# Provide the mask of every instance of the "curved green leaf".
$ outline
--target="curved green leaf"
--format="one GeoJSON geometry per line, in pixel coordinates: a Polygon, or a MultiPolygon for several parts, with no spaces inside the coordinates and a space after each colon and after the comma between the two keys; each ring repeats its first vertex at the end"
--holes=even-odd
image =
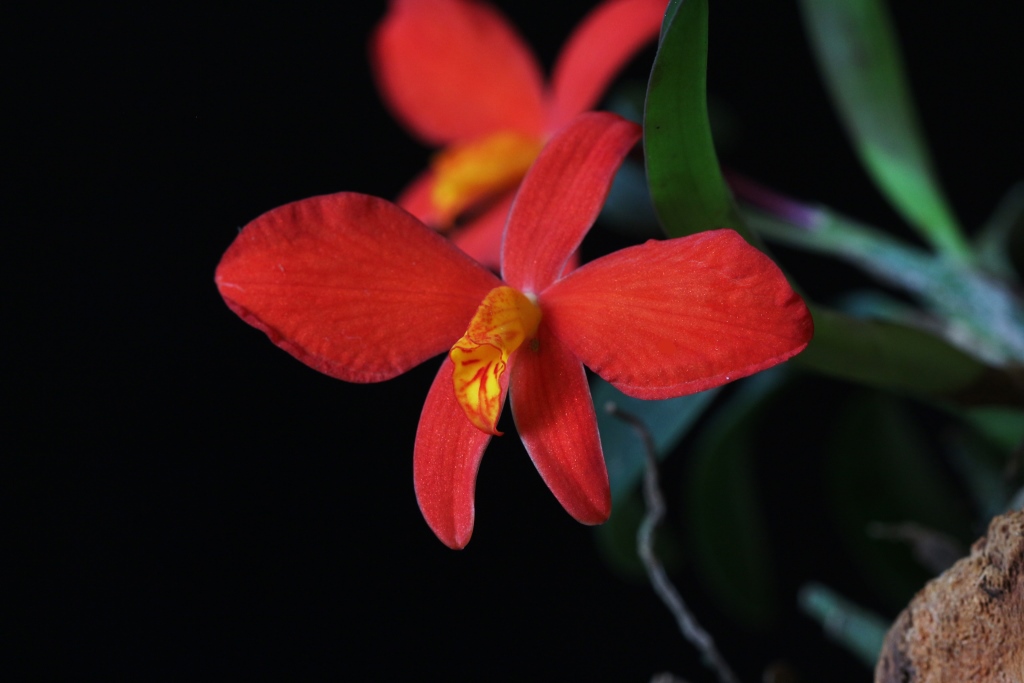
{"type": "Polygon", "coordinates": [[[754,211],[743,212],[747,223],[767,239],[813,251],[832,255],[854,264],[886,283],[899,287],[916,296],[942,320],[942,327],[937,331],[949,341],[982,360],[1000,366],[1024,363],[1024,305],[1015,287],[968,264],[942,257],[904,243],[886,234],[847,218],[825,207],[804,207],[805,214],[814,218],[799,227],[786,220],[754,211]]]}
{"type": "Polygon", "coordinates": [[[976,432],[1004,454],[1010,454],[1024,443],[1024,411],[997,407],[981,407],[963,411],[959,414],[976,432]]]}
{"type": "Polygon", "coordinates": [[[778,606],[768,534],[758,502],[754,457],[756,452],[756,429],[762,420],[766,403],[772,400],[786,372],[781,367],[742,380],[727,403],[720,408],[692,451],[686,483],[687,514],[684,521],[693,550],[694,566],[711,593],[731,615],[751,627],[764,627],[772,621],[778,606]]]}
{"type": "Polygon", "coordinates": [[[1007,510],[1013,495],[1015,484],[1011,475],[1014,469],[1013,457],[1024,441],[1024,411],[997,407],[977,407],[969,409],[949,410],[950,414],[962,419],[964,423],[950,429],[944,441],[949,447],[949,461],[970,493],[982,527],[993,517],[1007,510]]]}
{"type": "Polygon", "coordinates": [[[1016,262],[1020,263],[1021,250],[1024,245],[1024,181],[1019,181],[1009,189],[996,208],[993,214],[975,238],[975,246],[978,256],[979,265],[1008,281],[1019,282],[1020,277],[1014,266],[1014,251],[1018,252],[1016,262]]]}
{"type": "Polygon", "coordinates": [[[803,611],[821,623],[827,635],[862,660],[865,665],[873,667],[877,661],[882,648],[885,636],[891,625],[877,615],[844,598],[824,585],[809,582],[800,588],[798,602],[803,611]]]}
{"type": "Polygon", "coordinates": [[[954,539],[970,539],[972,526],[965,499],[960,498],[951,478],[939,464],[919,425],[911,419],[900,399],[878,392],[863,392],[852,397],[841,413],[827,446],[825,466],[827,498],[842,540],[855,560],[857,571],[896,607],[904,605],[932,574],[914,555],[913,545],[893,540],[898,536],[880,531],[909,523],[954,539]]]}
{"type": "Polygon", "coordinates": [[[804,368],[864,385],[922,397],[969,405],[990,405],[1023,406],[1024,402],[1020,379],[1007,372],[997,370],[977,360],[927,332],[906,326],[880,321],[859,320],[820,306],[811,306],[815,325],[815,336],[804,352],[795,357],[792,362],[804,368]]]}
{"type": "Polygon", "coordinates": [[[906,80],[897,40],[883,0],[802,0],[801,5],[808,34],[830,94],[864,167],[890,202],[922,236],[941,252],[965,260],[970,259],[970,249],[937,181],[906,80]]]}
{"type": "Polygon", "coordinates": [[[721,172],[713,143],[706,99],[706,73],[708,34],[708,0],[686,0],[669,6],[662,30],[662,37],[650,77],[644,115],[644,146],[648,181],[656,212],[666,232],[674,237],[725,227],[733,228],[750,241],[754,239],[743,225],[721,172]]]}

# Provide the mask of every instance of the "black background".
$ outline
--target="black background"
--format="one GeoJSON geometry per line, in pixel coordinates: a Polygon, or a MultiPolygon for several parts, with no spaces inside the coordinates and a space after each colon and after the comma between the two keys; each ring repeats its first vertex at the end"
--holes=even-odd
{"type": "MultiPolygon", "coordinates": [[[[374,90],[366,57],[366,37],[385,9],[383,3],[254,3],[241,7],[104,3],[104,7],[43,7],[7,18],[5,108],[9,114],[4,219],[8,308],[9,474],[13,635],[5,645],[9,670],[119,679],[254,678],[494,679],[643,680],[666,668],[693,681],[711,680],[647,585],[608,569],[589,530],[568,518],[541,482],[513,433],[492,442],[479,474],[475,536],[465,551],[452,552],[435,539],[420,516],[412,491],[411,452],[416,420],[436,362],[381,385],[347,385],[308,370],[228,312],[212,283],[215,264],[240,227],[269,208],[303,197],[346,189],[393,197],[430,156],[389,117],[374,90]]],[[[734,123],[722,159],[737,170],[799,197],[816,199],[903,235],[910,235],[860,171],[829,106],[804,40],[795,3],[712,3],[709,86],[715,106],[734,123]]],[[[912,82],[942,178],[965,225],[976,228],[1021,173],[1024,69],[1015,3],[893,5],[912,82]]],[[[815,444],[828,425],[828,403],[844,387],[811,379],[805,387],[820,414],[790,414],[760,457],[769,463],[768,498],[806,501],[803,508],[773,516],[787,564],[781,587],[791,595],[807,579],[823,580],[891,617],[844,567],[815,506],[815,444]]],[[[684,566],[674,577],[745,681],[758,680],[764,666],[785,659],[813,680],[869,680],[870,674],[794,609],[772,633],[748,632],[718,613],[684,566]]],[[[590,1],[499,3],[547,65],[590,1]]],[[[826,299],[852,273],[793,254],[783,255],[810,291],[826,299]]],[[[629,70],[642,81],[652,51],[629,70]]]]}

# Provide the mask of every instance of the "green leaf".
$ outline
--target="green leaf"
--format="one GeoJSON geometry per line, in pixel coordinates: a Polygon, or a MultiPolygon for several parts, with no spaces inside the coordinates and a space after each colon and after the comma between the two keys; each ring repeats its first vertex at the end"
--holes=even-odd
{"type": "Polygon", "coordinates": [[[659,37],[659,45],[664,39],[665,34],[673,19],[682,1],[683,0],[670,0],[666,8],[666,11],[659,37]]]}
{"type": "Polygon", "coordinates": [[[914,325],[921,326],[928,321],[928,316],[912,305],[904,301],[879,290],[857,290],[840,296],[836,301],[837,307],[843,312],[851,315],[856,318],[886,321],[904,325],[914,325]]]}
{"type": "Polygon", "coordinates": [[[1024,414],[1019,410],[996,407],[981,407],[962,411],[960,414],[976,431],[998,449],[1007,454],[1021,447],[1024,442],[1024,414]]]}
{"type": "Polygon", "coordinates": [[[609,414],[604,408],[609,403],[613,403],[623,410],[643,420],[653,438],[659,459],[663,459],[672,450],[702,414],[720,389],[716,388],[699,393],[661,401],[647,401],[627,396],[599,377],[595,377],[591,385],[593,401],[596,408],[599,432],[607,466],[614,506],[637,486],[646,465],[646,455],[643,444],[631,426],[609,414]]]}
{"type": "Polygon", "coordinates": [[[907,523],[955,539],[970,539],[972,527],[966,504],[929,447],[918,424],[911,421],[903,403],[897,398],[877,392],[862,392],[853,396],[841,412],[826,451],[826,492],[841,538],[856,562],[856,569],[888,599],[893,607],[902,606],[932,576],[913,555],[913,547],[904,542],[882,539],[878,529],[898,527],[907,523]]]}
{"type": "Polygon", "coordinates": [[[649,80],[644,119],[644,144],[648,183],[657,214],[667,234],[676,237],[724,227],[734,228],[749,241],[754,239],[742,224],[720,169],[712,137],[706,98],[706,71],[708,36],[708,0],[686,0],[670,4],[662,28],[662,37],[649,80]]]}
{"type": "Polygon", "coordinates": [[[1024,510],[1024,487],[1021,487],[1014,495],[1007,509],[1010,510],[1024,510]]]}
{"type": "Polygon", "coordinates": [[[939,251],[960,260],[970,260],[970,249],[937,181],[906,80],[901,55],[889,15],[883,0],[801,0],[807,31],[830,94],[862,163],[881,191],[910,224],[939,251]]]}
{"type": "Polygon", "coordinates": [[[921,397],[966,404],[1022,406],[1024,402],[1019,380],[1009,373],[992,368],[950,345],[941,339],[921,330],[888,322],[859,320],[820,306],[811,306],[815,329],[815,336],[805,351],[795,357],[793,362],[800,367],[868,386],[921,397]]]}
{"type": "Polygon", "coordinates": [[[978,515],[979,526],[983,526],[989,520],[1006,510],[1013,492],[1005,475],[1006,469],[1006,452],[1000,453],[988,442],[972,431],[950,429],[951,433],[943,440],[949,445],[950,463],[970,494],[978,515]]]}
{"type": "Polygon", "coordinates": [[[799,605],[804,612],[821,623],[827,635],[841,644],[869,667],[874,667],[881,652],[885,636],[889,628],[889,624],[878,616],[844,598],[825,586],[813,582],[802,586],[798,595],[799,605]]]}
{"type": "Polygon", "coordinates": [[[975,246],[978,256],[979,265],[996,275],[1010,281],[1019,281],[1019,275],[1014,266],[1013,253],[1015,249],[1019,252],[1024,246],[1024,180],[1013,185],[1001,201],[987,223],[978,234],[975,240],[975,246]]]}
{"type": "Polygon", "coordinates": [[[799,227],[781,219],[753,211],[745,212],[747,223],[768,238],[806,249],[835,256],[858,266],[882,281],[901,288],[914,295],[942,320],[938,331],[949,340],[982,360],[998,365],[1024,364],[1024,305],[1014,288],[1007,283],[960,261],[955,261],[908,245],[871,227],[860,224],[825,207],[804,207],[807,215],[812,217],[799,227]]]}
{"type": "Polygon", "coordinates": [[[943,438],[950,448],[950,462],[972,496],[979,518],[979,526],[983,526],[993,517],[1009,508],[1015,485],[1011,475],[1014,469],[1012,459],[1024,441],[1024,411],[995,407],[982,407],[967,409],[950,410],[951,414],[964,421],[943,438]]]}
{"type": "Polygon", "coordinates": [[[767,531],[758,505],[754,461],[757,428],[763,415],[762,408],[772,399],[786,371],[779,367],[742,381],[728,403],[720,408],[692,452],[686,486],[687,508],[685,522],[692,545],[695,566],[703,582],[731,615],[751,627],[766,627],[775,615],[777,606],[767,531]]]}

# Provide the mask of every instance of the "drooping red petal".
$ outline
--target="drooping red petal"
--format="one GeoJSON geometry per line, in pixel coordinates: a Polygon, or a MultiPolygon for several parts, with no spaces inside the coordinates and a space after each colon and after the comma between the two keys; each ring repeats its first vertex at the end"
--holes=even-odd
{"type": "Polygon", "coordinates": [[[604,112],[588,112],[575,118],[549,141],[521,184],[508,219],[502,251],[502,278],[510,285],[524,292],[540,292],[561,274],[570,256],[577,248],[599,214],[617,170],[642,133],[639,126],[616,115],[604,112]]]}
{"type": "Polygon", "coordinates": [[[570,515],[584,524],[599,524],[607,520],[611,510],[611,498],[608,476],[598,433],[595,413],[583,366],[580,362],[547,328],[542,319],[535,347],[527,343],[517,351],[510,389],[512,409],[517,429],[535,465],[548,487],[570,515]]]}
{"type": "Polygon", "coordinates": [[[666,0],[608,0],[599,6],[584,19],[564,46],[554,68],[552,77],[549,127],[558,128],[577,114],[593,108],[616,75],[645,45],[653,41],[658,34],[666,7],[666,0]]]}
{"type": "Polygon", "coordinates": [[[542,73],[532,53],[506,19],[494,8],[474,0],[392,0],[388,12],[377,29],[371,44],[371,60],[381,93],[397,118],[424,141],[436,145],[470,139],[504,130],[538,134],[543,131],[545,110],[542,73]]]}
{"type": "Polygon", "coordinates": [[[545,322],[582,362],[626,394],[643,399],[662,399],[700,391],[758,372],[787,359],[804,349],[813,334],[813,323],[806,307],[775,264],[731,230],[717,230],[665,241],[652,241],[611,254],[584,265],[550,287],[539,298],[545,322]]]}
{"type": "Polygon", "coordinates": [[[363,382],[389,379],[446,350],[461,336],[484,296],[501,282],[442,237],[390,202],[365,195],[341,193],[298,201],[270,211],[247,225],[222,257],[214,278],[227,304],[247,322],[267,333],[273,342],[313,368],[342,380],[363,382]]]}
{"type": "Polygon", "coordinates": [[[469,541],[473,530],[475,510],[474,496],[477,473],[483,453],[491,437],[472,425],[456,400],[453,388],[453,363],[445,358],[428,394],[419,422],[414,452],[414,483],[417,500],[427,523],[442,542],[454,549],[463,548],[469,541]]]}

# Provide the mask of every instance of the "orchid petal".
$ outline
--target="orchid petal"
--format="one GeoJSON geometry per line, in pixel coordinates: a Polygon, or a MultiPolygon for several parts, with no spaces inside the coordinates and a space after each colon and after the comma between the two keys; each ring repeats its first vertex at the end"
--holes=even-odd
{"type": "Polygon", "coordinates": [[[626,394],[643,399],[662,399],[702,391],[757,372],[790,358],[805,347],[813,334],[813,323],[804,302],[795,294],[776,265],[732,230],[717,230],[665,241],[651,241],[610,254],[585,265],[551,286],[539,297],[546,324],[583,363],[626,394]]]}
{"type": "Polygon", "coordinates": [[[431,200],[448,226],[459,216],[487,202],[497,195],[516,188],[540,153],[545,141],[539,137],[510,131],[502,131],[476,140],[450,145],[434,156],[431,165],[435,179],[431,200]]]}
{"type": "Polygon", "coordinates": [[[435,179],[433,170],[428,168],[407,185],[396,200],[397,204],[428,226],[436,228],[440,226],[442,222],[441,216],[434,204],[432,196],[435,179]]]}
{"type": "Polygon", "coordinates": [[[556,61],[552,76],[549,127],[558,128],[576,115],[593,108],[616,75],[644,46],[658,35],[666,7],[666,0],[611,0],[599,6],[584,19],[566,43],[556,61]]]}
{"type": "Polygon", "coordinates": [[[540,292],[561,275],[569,258],[597,218],[618,168],[641,134],[641,127],[616,115],[603,112],[590,112],[578,116],[550,140],[522,182],[509,216],[502,252],[502,273],[506,283],[524,292],[540,292]]]}
{"type": "Polygon", "coordinates": [[[514,192],[508,192],[495,199],[493,203],[464,225],[455,228],[449,234],[449,239],[472,258],[483,265],[495,271],[500,268],[500,254],[504,229],[515,194],[514,192]]]}
{"type": "Polygon", "coordinates": [[[446,230],[441,229],[442,220],[431,199],[434,174],[429,170],[422,173],[407,186],[397,200],[398,204],[429,226],[441,231],[457,246],[474,260],[495,272],[499,271],[501,246],[504,229],[515,194],[511,191],[500,194],[463,223],[446,230]]]}
{"type": "Polygon", "coordinates": [[[247,225],[223,256],[214,278],[228,306],[247,322],[265,332],[273,342],[313,368],[345,381],[368,382],[389,379],[446,350],[461,336],[484,296],[501,282],[442,237],[393,204],[377,198],[353,193],[338,193],[295,202],[270,211],[247,225]]]}
{"type": "Polygon", "coordinates": [[[497,425],[507,391],[511,356],[524,342],[534,337],[541,317],[541,312],[534,302],[513,288],[503,285],[491,291],[480,305],[464,336],[452,346],[449,356],[454,365],[453,386],[457,400],[463,408],[468,419],[481,430],[493,435],[500,435],[497,425]]]}
{"type": "Polygon", "coordinates": [[[474,499],[476,479],[482,455],[491,437],[471,424],[456,399],[453,389],[453,364],[446,357],[429,391],[419,422],[414,451],[414,483],[417,500],[425,520],[440,540],[453,549],[463,548],[469,541],[473,530],[475,511],[474,499]]]}
{"type": "Polygon", "coordinates": [[[538,134],[543,130],[545,109],[542,73],[533,54],[503,15],[488,5],[471,0],[392,0],[389,10],[376,31],[371,44],[371,57],[380,90],[396,117],[426,142],[437,145],[475,138],[505,129],[538,134]]]}
{"type": "Polygon", "coordinates": [[[597,428],[596,417],[583,365],[546,327],[542,319],[535,344],[526,344],[517,352],[511,383],[511,400],[514,418],[520,436],[531,458],[548,487],[569,514],[583,524],[600,524],[608,519],[611,509],[611,496],[607,472],[597,428]]]}

